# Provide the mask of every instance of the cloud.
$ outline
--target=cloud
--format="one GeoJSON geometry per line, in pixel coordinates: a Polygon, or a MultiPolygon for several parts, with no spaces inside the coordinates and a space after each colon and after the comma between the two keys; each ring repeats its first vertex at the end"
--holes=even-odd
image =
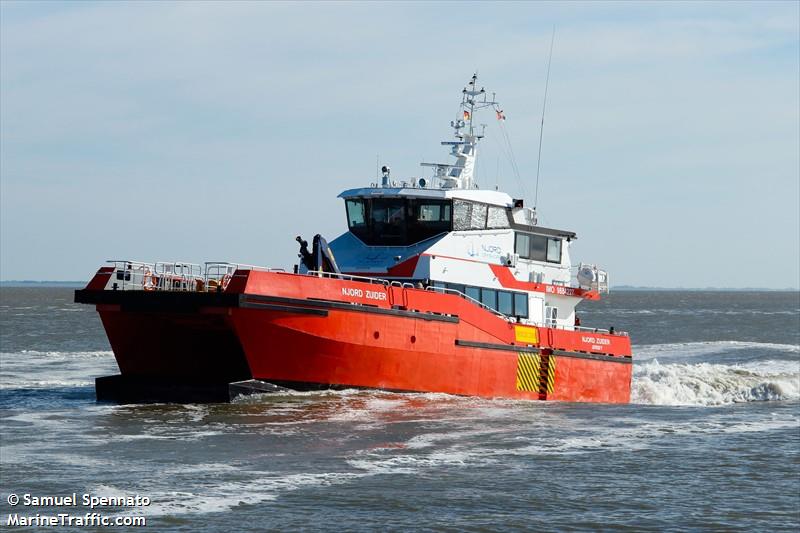
{"type": "MultiPolygon", "coordinates": [[[[663,250],[680,246],[675,223],[689,233],[691,224],[667,219],[682,203],[698,210],[692,224],[715,228],[731,206],[751,203],[748,188],[755,178],[765,184],[773,209],[761,220],[747,224],[733,219],[730,226],[747,239],[763,233],[759,225],[786,227],[791,242],[797,219],[798,131],[798,19],[792,4],[720,4],[478,3],[454,10],[452,4],[285,3],[245,2],[0,4],[0,169],[2,277],[31,277],[31,263],[44,265],[47,247],[66,244],[65,277],[81,277],[104,250],[141,257],[223,255],[282,266],[295,258],[289,233],[343,230],[344,222],[336,191],[373,180],[376,153],[401,177],[419,175],[418,161],[446,158],[438,142],[446,136],[461,86],[476,68],[488,90],[497,90],[528,189],[532,189],[547,53],[553,22],[557,28],[542,163],[542,208],[546,221],[584,234],[575,251],[602,259],[624,256],[616,280],[659,272],[674,258],[663,250]],[[648,247],[645,264],[607,244],[603,237],[623,230],[648,247]],[[82,235],[93,223],[78,211],[105,221],[93,243],[82,235]],[[38,232],[39,250],[30,250],[18,227],[38,232]],[[673,192],[686,187],[707,201],[704,207],[673,192]],[[646,208],[658,196],[664,219],[649,217],[646,208]],[[149,238],[167,227],[184,239],[149,238]],[[64,226],[67,236],[47,236],[54,225],[64,226]],[[642,217],[636,229],[629,226],[630,214],[642,217]],[[137,227],[120,233],[119,224],[137,227]],[[721,206],[707,199],[725,197],[721,206]],[[666,243],[647,241],[655,234],[666,243]]],[[[734,260],[733,237],[718,238],[681,276],[683,286],[720,260],[734,260]]],[[[481,180],[494,183],[500,148],[489,139],[481,148],[481,180]]],[[[796,264],[797,251],[775,242],[781,264],[796,264]]],[[[797,279],[795,266],[774,282],[784,286],[797,279]]],[[[508,174],[499,179],[515,195],[520,189],[508,174]]],[[[41,277],[62,276],[42,266],[41,277]]],[[[730,273],[731,283],[752,284],[730,273]]],[[[497,133],[492,117],[488,117],[490,135],[497,133]]]]}

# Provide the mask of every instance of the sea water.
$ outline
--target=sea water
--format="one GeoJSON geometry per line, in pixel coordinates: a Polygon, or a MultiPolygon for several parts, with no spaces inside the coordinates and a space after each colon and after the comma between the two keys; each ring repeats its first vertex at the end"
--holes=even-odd
{"type": "MultiPolygon", "coordinates": [[[[796,292],[614,292],[601,302],[581,304],[582,325],[630,331],[635,357],[631,405],[602,405],[467,398],[444,395],[351,391],[277,394],[212,405],[119,405],[95,403],[93,378],[118,372],[95,309],[72,303],[72,290],[61,288],[1,288],[0,293],[0,500],[2,529],[11,516],[99,513],[111,517],[145,516],[147,528],[155,531],[374,530],[464,531],[629,529],[634,530],[725,530],[796,531],[800,526],[800,295],[796,292]],[[21,497],[76,497],[77,506],[9,504],[11,494],[21,497]],[[83,506],[84,496],[124,501],[138,496],[140,505],[83,506]]],[[[110,530],[75,526],[66,530],[110,530]]]]}

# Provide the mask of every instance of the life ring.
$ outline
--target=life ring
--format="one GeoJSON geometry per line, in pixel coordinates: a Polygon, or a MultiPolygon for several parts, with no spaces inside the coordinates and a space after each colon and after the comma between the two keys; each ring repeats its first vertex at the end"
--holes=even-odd
{"type": "Polygon", "coordinates": [[[229,274],[225,274],[222,278],[220,285],[222,290],[224,290],[228,285],[231,280],[232,276],[229,274]]]}

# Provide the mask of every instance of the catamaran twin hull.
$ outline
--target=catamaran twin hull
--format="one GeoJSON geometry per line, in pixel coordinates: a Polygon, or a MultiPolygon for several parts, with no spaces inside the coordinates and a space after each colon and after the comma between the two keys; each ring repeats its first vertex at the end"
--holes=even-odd
{"type": "Polygon", "coordinates": [[[122,375],[97,379],[98,398],[120,401],[165,400],[228,400],[230,382],[247,382],[257,391],[274,389],[369,388],[396,391],[436,392],[487,397],[591,402],[625,403],[629,401],[632,365],[630,340],[628,336],[516,324],[455,294],[353,279],[252,270],[237,270],[223,292],[107,290],[114,267],[103,267],[84,290],[76,291],[75,302],[96,304],[122,375]]]}

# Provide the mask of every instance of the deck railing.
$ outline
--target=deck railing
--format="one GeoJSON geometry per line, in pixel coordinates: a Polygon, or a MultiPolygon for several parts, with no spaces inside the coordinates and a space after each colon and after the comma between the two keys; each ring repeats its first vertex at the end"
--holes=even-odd
{"type": "Polygon", "coordinates": [[[390,282],[389,280],[364,276],[360,276],[322,271],[310,270],[306,274],[310,276],[338,279],[384,285],[388,286],[395,283],[401,283],[399,282],[390,282]]]}
{"type": "Polygon", "coordinates": [[[207,262],[200,264],[177,261],[167,262],[147,262],[131,260],[111,260],[107,262],[114,266],[111,283],[111,289],[116,290],[211,292],[224,290],[227,286],[236,270],[255,270],[275,272],[286,270],[278,268],[270,268],[242,263],[220,262],[207,262]]]}
{"type": "Polygon", "coordinates": [[[425,290],[436,292],[447,293],[456,295],[490,312],[491,313],[511,322],[515,322],[516,318],[504,314],[461,292],[457,290],[443,287],[429,286],[425,290]]]}
{"type": "MultiPolygon", "coordinates": [[[[198,292],[216,292],[225,290],[236,270],[252,270],[268,272],[286,272],[281,268],[272,268],[248,264],[216,261],[200,264],[177,261],[171,262],[146,262],[130,260],[111,260],[107,262],[114,265],[110,289],[117,290],[173,291],[198,292]]],[[[506,315],[455,289],[432,286],[423,287],[419,284],[372,277],[320,271],[308,271],[306,275],[318,277],[376,284],[386,287],[396,287],[403,290],[414,289],[455,295],[511,323],[519,322],[517,317],[506,315]]],[[[531,321],[530,325],[591,333],[612,334],[628,336],[628,332],[580,326],[548,325],[531,321]]]]}

